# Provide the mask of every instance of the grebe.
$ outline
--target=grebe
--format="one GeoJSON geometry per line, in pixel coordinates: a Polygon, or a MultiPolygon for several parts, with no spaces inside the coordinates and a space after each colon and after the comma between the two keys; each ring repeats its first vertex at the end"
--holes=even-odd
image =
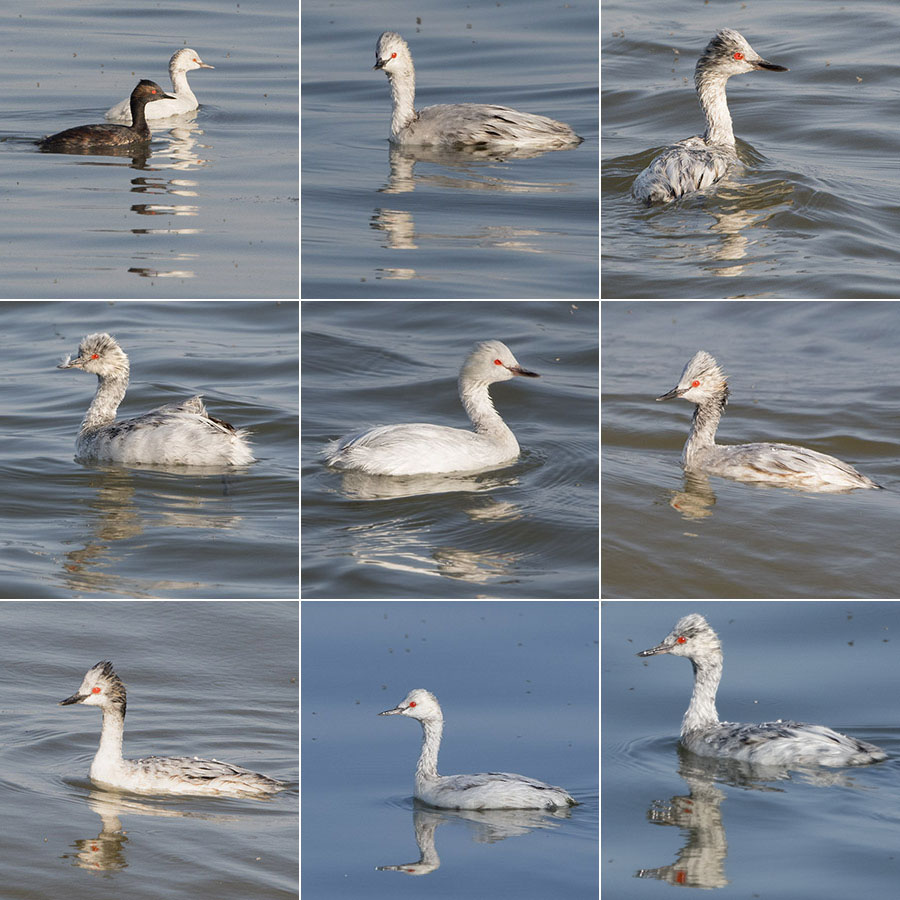
{"type": "Polygon", "coordinates": [[[715,434],[729,394],[726,376],[713,357],[705,351],[698,351],[686,366],[676,387],[656,400],[660,401],[675,398],[682,398],[696,404],[689,435],[683,450],[682,463],[685,470],[727,477],[738,480],[819,492],[836,492],[861,488],[880,489],[880,486],[849,465],[834,457],[796,445],[766,442],[723,446],[715,444],[715,434]]]}
{"type": "Polygon", "coordinates": [[[76,359],[68,359],[57,367],[61,369],[75,368],[98,375],[97,392],[86,414],[76,441],[76,457],[132,464],[193,465],[205,466],[245,465],[255,461],[246,438],[248,432],[209,416],[199,394],[180,403],[167,404],[135,418],[116,421],[116,411],[125,394],[129,379],[129,360],[112,336],[105,333],[95,333],[82,338],[76,359]]]}
{"type": "Polygon", "coordinates": [[[150,103],[172,98],[162,90],[160,86],[149,80],[141,80],[131,94],[130,103],[133,121],[132,125],[97,124],[74,127],[48,137],[38,143],[42,150],[51,152],[88,151],[93,149],[128,147],[150,143],[152,135],[146,122],[145,107],[150,103]]]}
{"type": "Polygon", "coordinates": [[[437,771],[437,760],[443,728],[443,716],[437,698],[427,690],[414,688],[397,707],[383,711],[379,715],[402,715],[420,721],[423,731],[422,749],[416,768],[414,797],[434,807],[454,809],[553,809],[573,806],[577,803],[563,788],[546,784],[524,776],[508,773],[485,773],[468,775],[440,776],[437,771]]]}
{"type": "MultiPolygon", "coordinates": [[[[199,104],[187,81],[186,72],[197,69],[214,67],[203,62],[194,49],[183,48],[172,55],[169,64],[169,73],[172,85],[172,95],[167,99],[160,100],[145,110],[145,115],[148,120],[162,119],[183,114],[197,109],[199,104]]],[[[105,117],[110,120],[131,124],[132,119],[130,98],[126,98],[106,112],[105,117]]]]}
{"type": "Polygon", "coordinates": [[[418,111],[414,109],[415,89],[415,73],[412,58],[406,41],[396,32],[384,32],[377,41],[375,69],[382,69],[388,77],[391,86],[393,109],[390,139],[392,143],[405,146],[426,145],[502,147],[542,147],[548,150],[564,149],[576,146],[583,141],[568,125],[546,117],[520,112],[503,106],[469,103],[429,106],[418,111]]]}
{"type": "Polygon", "coordinates": [[[767,62],[758,55],[739,32],[724,28],[710,41],[696,65],[694,82],[707,123],[705,135],[685,139],[665,149],[636,178],[632,187],[633,196],[647,204],[669,202],[691,192],[707,187],[720,179],[737,159],[732,123],[726,96],[726,83],[730,76],[760,69],[784,72],[787,68],[767,62]]]}
{"type": "Polygon", "coordinates": [[[126,699],[125,687],[109,661],[101,661],[88,670],[78,691],[58,704],[62,706],[79,703],[89,706],[100,706],[102,713],[102,729],[99,747],[90,769],[90,780],[103,787],[143,794],[175,794],[265,797],[283,789],[285,785],[271,778],[228,763],[194,757],[149,757],[133,760],[123,760],[122,752],[126,699]]]}
{"type": "Polygon", "coordinates": [[[834,767],[864,765],[887,759],[887,754],[877,746],[850,737],[823,726],[781,720],[759,724],[720,723],[715,706],[715,699],[722,672],[723,658],[720,641],[702,615],[690,614],[680,619],[670,634],[657,646],[635,655],[643,657],[666,653],[690,658],[694,671],[694,688],[690,704],[682,722],[681,743],[689,750],[701,756],[730,758],[760,765],[783,766],[803,766],[818,765],[834,767]]]}
{"type": "Polygon", "coordinates": [[[488,390],[490,384],[521,376],[536,378],[541,376],[521,368],[506,344],[493,340],[477,344],[464,363],[459,376],[459,396],[475,431],[421,423],[383,426],[332,443],[327,452],[327,464],[341,469],[355,470],[374,475],[414,475],[473,471],[495,467],[515,461],[519,453],[518,441],[493,406],[488,390]]]}

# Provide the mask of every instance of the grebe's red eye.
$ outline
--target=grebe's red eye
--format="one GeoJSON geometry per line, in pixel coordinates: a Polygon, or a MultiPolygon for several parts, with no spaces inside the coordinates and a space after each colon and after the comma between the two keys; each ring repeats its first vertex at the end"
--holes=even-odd
{"type": "Polygon", "coordinates": [[[496,365],[503,365],[502,361],[500,359],[496,359],[492,362],[496,365]]]}
{"type": "Polygon", "coordinates": [[[733,58],[736,60],[740,61],[744,59],[744,55],[742,52],[738,51],[733,54],[733,58]]]}
{"type": "Polygon", "coordinates": [[[691,387],[699,387],[701,382],[700,381],[695,379],[692,383],[691,387]]]}
{"type": "Polygon", "coordinates": [[[676,640],[676,643],[682,644],[686,642],[687,638],[683,636],[679,636],[676,640]]]}
{"type": "Polygon", "coordinates": [[[393,59],[397,57],[397,53],[396,52],[392,52],[391,57],[391,59],[393,59]]]}
{"type": "Polygon", "coordinates": [[[418,704],[414,701],[413,701],[409,703],[409,708],[412,708],[416,706],[418,704]]]}
{"type": "Polygon", "coordinates": [[[94,686],[96,687],[92,688],[92,693],[95,694],[99,694],[101,691],[100,687],[94,686]]]}

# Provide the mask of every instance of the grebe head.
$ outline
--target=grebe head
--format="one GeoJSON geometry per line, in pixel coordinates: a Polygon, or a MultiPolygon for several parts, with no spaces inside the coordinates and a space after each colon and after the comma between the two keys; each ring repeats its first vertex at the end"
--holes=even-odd
{"type": "Polygon", "coordinates": [[[100,377],[114,376],[127,378],[129,374],[129,362],[127,356],[121,349],[113,337],[106,333],[95,333],[84,337],[81,342],[76,359],[67,358],[65,362],[56,367],[60,369],[77,368],[89,373],[96,374],[100,377]]]}
{"type": "Polygon", "coordinates": [[[692,659],[701,658],[721,657],[721,644],[717,635],[708,624],[703,616],[698,614],[690,614],[680,619],[670,634],[657,646],[637,653],[640,658],[667,653],[692,659]]]}
{"type": "Polygon", "coordinates": [[[103,708],[116,707],[124,718],[126,707],[126,692],[124,684],[114,670],[111,661],[101,661],[94,665],[86,674],[80,687],[77,692],[59,703],[59,705],[69,705],[79,703],[86,705],[99,706],[103,708]]]}
{"type": "Polygon", "coordinates": [[[523,369],[505,344],[497,340],[491,340],[477,344],[464,363],[459,378],[460,384],[487,384],[509,380],[517,376],[541,377],[536,373],[523,369]]]}
{"type": "Polygon", "coordinates": [[[442,711],[437,699],[432,693],[424,689],[413,689],[397,707],[382,712],[377,715],[394,715],[399,714],[422,721],[429,720],[442,719],[442,711]]]}
{"type": "Polygon", "coordinates": [[[170,59],[169,68],[170,75],[174,78],[174,73],[179,72],[184,72],[202,68],[207,68],[214,69],[214,66],[204,63],[197,52],[190,48],[184,48],[175,52],[170,59]]]}
{"type": "Polygon", "coordinates": [[[682,398],[699,405],[712,400],[719,400],[723,409],[726,404],[729,393],[727,377],[712,355],[702,350],[697,352],[684,368],[678,384],[675,388],[656,399],[660,401],[676,398],[682,398]]]}
{"type": "Polygon", "coordinates": [[[771,63],[759,56],[740,33],[731,29],[722,29],[711,39],[697,63],[695,71],[695,82],[699,90],[702,84],[712,80],[725,80],[732,75],[745,73],[760,69],[766,69],[772,71],[789,71],[786,67],[771,63]]]}

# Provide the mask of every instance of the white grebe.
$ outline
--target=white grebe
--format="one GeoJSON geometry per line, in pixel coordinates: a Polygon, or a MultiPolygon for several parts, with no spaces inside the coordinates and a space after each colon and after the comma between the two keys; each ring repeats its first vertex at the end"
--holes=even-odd
{"type": "Polygon", "coordinates": [[[706,134],[683,140],[665,149],[636,178],[632,187],[632,196],[648,204],[669,202],[687,193],[707,187],[720,179],[737,159],[732,123],[726,99],[726,84],[729,76],[761,69],[776,71],[789,71],[785,67],[767,62],[757,54],[742,35],[732,29],[722,29],[709,43],[698,61],[695,71],[695,86],[707,123],[706,134]]]}
{"type": "Polygon", "coordinates": [[[78,691],[58,705],[81,704],[100,707],[102,712],[102,727],[100,743],[90,769],[90,779],[100,786],[144,794],[238,795],[264,797],[280,791],[285,786],[274,779],[228,763],[194,757],[149,757],[133,760],[123,760],[122,749],[126,703],[126,689],[109,661],[101,661],[88,670],[78,691]]]}
{"type": "MultiPolygon", "coordinates": [[[[187,81],[186,72],[202,68],[215,68],[201,60],[199,55],[193,49],[183,48],[172,55],[169,64],[169,73],[173,89],[171,96],[152,105],[145,110],[146,119],[151,120],[167,118],[196,110],[199,104],[187,81]]],[[[131,114],[130,100],[127,98],[106,111],[105,117],[110,120],[131,124],[132,119],[131,114]]]]}
{"type": "Polygon", "coordinates": [[[706,351],[698,351],[686,366],[676,387],[656,400],[660,401],[675,398],[682,398],[696,404],[689,435],[683,450],[682,463],[685,470],[727,477],[738,480],[819,492],[835,492],[861,488],[881,489],[878,485],[849,465],[831,456],[796,445],[766,442],[723,446],[715,444],[715,434],[729,395],[726,377],[714,358],[706,351]]]}
{"type": "Polygon", "coordinates": [[[500,341],[493,340],[477,344],[464,363],[459,376],[459,396],[475,430],[471,432],[456,428],[420,423],[383,426],[332,443],[327,452],[327,463],[337,468],[377,475],[419,475],[481,470],[512,462],[519,454],[518,441],[492,405],[488,385],[518,376],[540,377],[535,373],[522,369],[509,349],[500,341]]]}
{"type": "Polygon", "coordinates": [[[443,718],[441,708],[435,696],[427,690],[415,689],[396,707],[379,713],[379,715],[402,715],[420,721],[423,731],[422,749],[416,768],[414,797],[434,807],[456,809],[554,809],[577,805],[575,801],[563,788],[549,785],[524,776],[508,773],[485,773],[468,775],[440,776],[437,771],[437,760],[443,728],[443,718]]]}
{"type": "Polygon", "coordinates": [[[382,69],[389,78],[393,108],[390,141],[396,144],[411,146],[420,145],[514,147],[542,147],[548,150],[564,149],[576,146],[583,140],[566,124],[546,117],[517,111],[503,106],[469,103],[429,106],[418,111],[414,109],[415,89],[415,73],[412,59],[407,43],[398,33],[384,32],[377,41],[375,69],[382,69]]]}
{"type": "Polygon", "coordinates": [[[826,727],[789,721],[779,721],[757,724],[720,723],[715,706],[715,699],[722,672],[723,658],[720,641],[702,615],[690,614],[680,619],[670,634],[658,646],[635,654],[644,657],[665,653],[690,658],[694,671],[694,688],[690,704],[682,722],[681,743],[688,749],[701,756],[725,757],[762,765],[783,766],[819,765],[836,767],[868,764],[887,759],[887,754],[875,745],[849,737],[826,727]]]}
{"type": "Polygon", "coordinates": [[[237,430],[227,423],[209,416],[199,394],[180,403],[167,404],[135,418],[116,421],[116,411],[125,394],[129,379],[129,364],[127,356],[108,333],[96,333],[83,337],[75,360],[68,359],[56,368],[75,368],[98,375],[97,392],[86,414],[76,441],[77,457],[130,464],[193,465],[203,466],[244,465],[254,461],[244,430],[237,430]]]}

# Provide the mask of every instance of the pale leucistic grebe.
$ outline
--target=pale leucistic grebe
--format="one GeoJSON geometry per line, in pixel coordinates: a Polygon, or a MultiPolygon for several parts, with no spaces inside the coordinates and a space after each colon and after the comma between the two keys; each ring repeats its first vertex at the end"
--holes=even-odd
{"type": "Polygon", "coordinates": [[[477,344],[464,363],[459,376],[459,397],[474,427],[474,432],[450,427],[419,423],[382,426],[332,443],[327,452],[327,463],[335,468],[358,471],[374,475],[420,475],[482,470],[510,463],[519,456],[519,445],[514,435],[494,408],[489,393],[490,384],[522,376],[533,378],[540,376],[522,368],[506,345],[499,341],[493,340],[477,344]]]}
{"type": "Polygon", "coordinates": [[[401,715],[418,720],[423,728],[422,750],[416,767],[414,796],[419,800],[434,807],[454,809],[554,809],[578,805],[569,793],[560,787],[554,786],[517,774],[495,772],[466,775],[440,776],[437,771],[437,759],[442,735],[443,721],[442,711],[437,699],[430,691],[416,688],[395,708],[383,711],[378,715],[401,715]]]}
{"type": "Polygon", "coordinates": [[[132,125],[93,124],[74,127],[47,137],[38,143],[42,150],[54,152],[65,152],[105,148],[128,147],[149,144],[152,135],[146,122],[145,109],[147,104],[165,99],[173,99],[160,86],[149,80],[141,80],[131,94],[130,103],[133,121],[132,125]]]}
{"type": "Polygon", "coordinates": [[[143,794],[168,794],[222,796],[266,797],[283,789],[285,785],[273,779],[238,766],[214,760],[195,757],[149,757],[131,760],[123,759],[122,750],[126,702],[126,688],[109,661],[101,661],[88,670],[78,691],[58,705],[81,704],[100,707],[102,712],[102,729],[99,747],[90,768],[90,780],[103,787],[143,794]]]}
{"type": "Polygon", "coordinates": [[[129,360],[114,338],[104,332],[84,336],[79,347],[77,358],[68,360],[56,368],[64,369],[75,368],[98,376],[97,392],[86,414],[76,441],[77,458],[133,464],[188,465],[207,466],[245,465],[255,461],[243,430],[237,430],[227,423],[209,416],[199,394],[182,402],[162,406],[135,418],[116,421],[116,412],[125,394],[129,379],[129,360]]]}
{"type": "Polygon", "coordinates": [[[389,79],[392,95],[391,143],[404,146],[493,147],[539,147],[549,150],[565,149],[577,146],[583,140],[566,124],[543,116],[520,112],[503,106],[472,103],[437,105],[415,111],[415,73],[412,58],[406,41],[397,33],[385,32],[379,37],[376,47],[376,65],[372,68],[384,70],[389,79]]]}
{"type": "Polygon", "coordinates": [[[665,653],[690,658],[694,672],[694,687],[692,697],[681,726],[681,743],[689,750],[701,756],[730,758],[756,764],[786,767],[820,765],[833,767],[863,765],[887,759],[887,754],[877,746],[845,735],[823,726],[781,720],[759,724],[738,724],[719,721],[715,705],[715,699],[722,672],[723,656],[719,638],[700,614],[690,614],[680,619],[670,634],[657,646],[637,654],[640,658],[665,653]]]}
{"type": "MultiPolygon", "coordinates": [[[[145,115],[148,120],[162,119],[183,114],[198,109],[199,103],[188,83],[186,73],[192,70],[215,67],[203,62],[199,55],[193,49],[183,48],[172,55],[169,64],[169,73],[172,85],[171,99],[160,100],[145,109],[145,115]]],[[[132,122],[130,98],[126,98],[108,110],[105,115],[108,120],[129,124],[132,122]]]]}
{"type": "Polygon", "coordinates": [[[688,138],[666,148],[636,178],[632,187],[632,195],[646,204],[669,202],[684,195],[707,187],[722,178],[737,158],[732,122],[727,103],[726,84],[730,76],[760,69],[783,72],[789,69],[763,60],[740,33],[731,29],[723,29],[709,42],[696,66],[694,79],[696,89],[707,123],[705,135],[688,138]]]}
{"type": "Polygon", "coordinates": [[[880,489],[879,485],[837,458],[797,445],[766,442],[723,446],[715,443],[716,430],[727,403],[729,391],[725,374],[711,355],[699,350],[687,364],[676,387],[660,397],[656,401],[681,398],[696,404],[689,435],[683,450],[682,463],[685,470],[726,477],[738,480],[819,492],[839,492],[859,488],[880,489]]]}

